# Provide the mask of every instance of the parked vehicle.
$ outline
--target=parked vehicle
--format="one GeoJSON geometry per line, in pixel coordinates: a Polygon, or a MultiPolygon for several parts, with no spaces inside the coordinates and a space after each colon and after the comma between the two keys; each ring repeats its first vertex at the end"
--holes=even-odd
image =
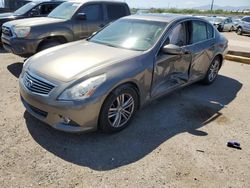
{"type": "Polygon", "coordinates": [[[122,18],[106,27],[88,39],[67,44],[45,50],[33,56],[26,61],[19,79],[21,98],[24,105],[29,113],[55,128],[63,131],[74,132],[92,130],[98,128],[107,132],[119,131],[127,126],[134,116],[137,110],[149,101],[182,87],[201,80],[206,84],[210,84],[214,82],[222,65],[224,56],[227,51],[228,41],[209,22],[195,17],[172,15],[135,15],[122,18]]]}
{"type": "MultiPolygon", "coordinates": [[[[0,29],[4,23],[9,21],[21,19],[26,18],[37,17],[46,16],[55,8],[60,4],[63,2],[61,1],[35,1],[26,4],[14,12],[10,13],[4,13],[0,14],[0,29]]],[[[6,32],[8,32],[8,28],[3,27],[5,28],[2,29],[7,29],[6,32]]],[[[1,28],[0,31],[0,37],[2,33],[2,32],[1,28]]]]}
{"type": "Polygon", "coordinates": [[[236,32],[238,35],[246,34],[250,34],[250,16],[246,16],[242,18],[240,22],[239,22],[237,27],[236,32]]]}
{"type": "Polygon", "coordinates": [[[234,24],[232,20],[232,18],[228,17],[207,17],[206,19],[217,28],[217,30],[221,32],[225,31],[229,31],[230,32],[234,30],[234,24]]]}
{"type": "Polygon", "coordinates": [[[130,11],[128,5],[122,2],[104,1],[88,1],[78,2],[80,1],[72,1],[63,3],[59,6],[48,15],[48,17],[40,18],[35,18],[16,21],[8,22],[4,24],[3,28],[7,30],[2,36],[3,47],[8,51],[21,56],[29,56],[48,48],[68,42],[87,38],[94,32],[103,27],[110,22],[124,16],[130,15],[130,11]]]}
{"type": "Polygon", "coordinates": [[[234,25],[233,26],[233,30],[236,31],[239,23],[241,19],[235,18],[232,19],[234,25]]]}

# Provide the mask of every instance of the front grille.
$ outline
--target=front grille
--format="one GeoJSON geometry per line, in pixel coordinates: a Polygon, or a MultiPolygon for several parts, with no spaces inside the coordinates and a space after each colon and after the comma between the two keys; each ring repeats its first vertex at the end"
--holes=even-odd
{"type": "Polygon", "coordinates": [[[12,37],[13,35],[11,29],[5,26],[2,26],[2,34],[7,35],[5,36],[12,37]]]}
{"type": "Polygon", "coordinates": [[[34,93],[45,95],[48,95],[55,86],[44,81],[43,81],[40,79],[30,75],[30,74],[26,72],[24,75],[23,80],[23,82],[26,88],[30,91],[34,93]]]}

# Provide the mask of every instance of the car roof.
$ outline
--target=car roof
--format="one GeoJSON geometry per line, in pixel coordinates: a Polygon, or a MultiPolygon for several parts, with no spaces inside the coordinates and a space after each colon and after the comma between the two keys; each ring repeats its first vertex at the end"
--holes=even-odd
{"type": "Polygon", "coordinates": [[[204,19],[199,18],[192,16],[183,15],[179,14],[171,14],[165,13],[167,14],[147,14],[133,15],[122,18],[123,19],[136,19],[152,21],[164,22],[168,23],[173,21],[175,20],[184,19],[188,19],[188,18],[192,19],[196,19],[196,20],[198,19],[203,21],[204,19]]]}
{"type": "Polygon", "coordinates": [[[68,0],[64,2],[69,2],[78,3],[82,4],[90,2],[95,2],[99,3],[101,2],[104,3],[102,2],[107,3],[117,3],[122,4],[120,3],[125,4],[126,2],[119,1],[107,0],[68,0]]]}
{"type": "Polygon", "coordinates": [[[49,2],[56,2],[54,3],[61,2],[65,2],[65,0],[31,0],[27,2],[29,2],[36,3],[37,4],[49,2]]]}

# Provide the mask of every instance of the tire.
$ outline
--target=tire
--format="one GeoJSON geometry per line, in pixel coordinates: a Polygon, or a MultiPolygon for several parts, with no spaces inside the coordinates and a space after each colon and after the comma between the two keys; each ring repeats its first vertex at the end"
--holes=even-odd
{"type": "Polygon", "coordinates": [[[111,93],[106,99],[102,106],[99,117],[99,129],[103,132],[112,133],[120,131],[127,127],[133,118],[138,108],[138,95],[135,89],[130,85],[123,85],[111,92],[111,93]],[[120,104],[123,103],[123,105],[120,104]]]}
{"type": "Polygon", "coordinates": [[[53,40],[49,41],[51,40],[47,41],[41,42],[43,43],[39,46],[38,51],[39,52],[52,47],[57,46],[61,44],[60,42],[55,40],[53,40]]]}
{"type": "Polygon", "coordinates": [[[234,29],[234,27],[232,26],[229,31],[230,32],[232,32],[234,29]]]}
{"type": "Polygon", "coordinates": [[[208,85],[212,84],[216,79],[218,75],[219,70],[221,65],[221,62],[219,58],[217,56],[212,62],[208,69],[208,70],[205,77],[202,82],[204,83],[202,84],[208,85]]]}
{"type": "Polygon", "coordinates": [[[238,28],[237,28],[236,32],[238,35],[242,35],[242,28],[240,27],[238,28]]]}

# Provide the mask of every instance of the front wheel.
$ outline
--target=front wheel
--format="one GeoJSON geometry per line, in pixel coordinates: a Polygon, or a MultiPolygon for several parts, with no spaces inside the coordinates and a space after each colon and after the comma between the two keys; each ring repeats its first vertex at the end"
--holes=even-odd
{"type": "Polygon", "coordinates": [[[52,47],[60,45],[61,43],[55,40],[50,40],[46,41],[42,42],[43,43],[39,46],[38,51],[39,52],[52,47]]]}
{"type": "Polygon", "coordinates": [[[238,35],[242,35],[242,29],[243,28],[239,27],[236,32],[237,32],[238,35]]]}
{"type": "Polygon", "coordinates": [[[104,103],[101,110],[99,118],[99,127],[102,131],[107,132],[117,132],[123,129],[128,126],[131,120],[134,116],[138,107],[138,96],[136,91],[133,87],[125,85],[119,87],[112,92],[107,98],[104,103]]]}
{"type": "Polygon", "coordinates": [[[217,78],[220,67],[220,60],[219,58],[215,58],[212,62],[209,68],[203,81],[203,83],[208,85],[213,83],[215,80],[217,78]]]}

